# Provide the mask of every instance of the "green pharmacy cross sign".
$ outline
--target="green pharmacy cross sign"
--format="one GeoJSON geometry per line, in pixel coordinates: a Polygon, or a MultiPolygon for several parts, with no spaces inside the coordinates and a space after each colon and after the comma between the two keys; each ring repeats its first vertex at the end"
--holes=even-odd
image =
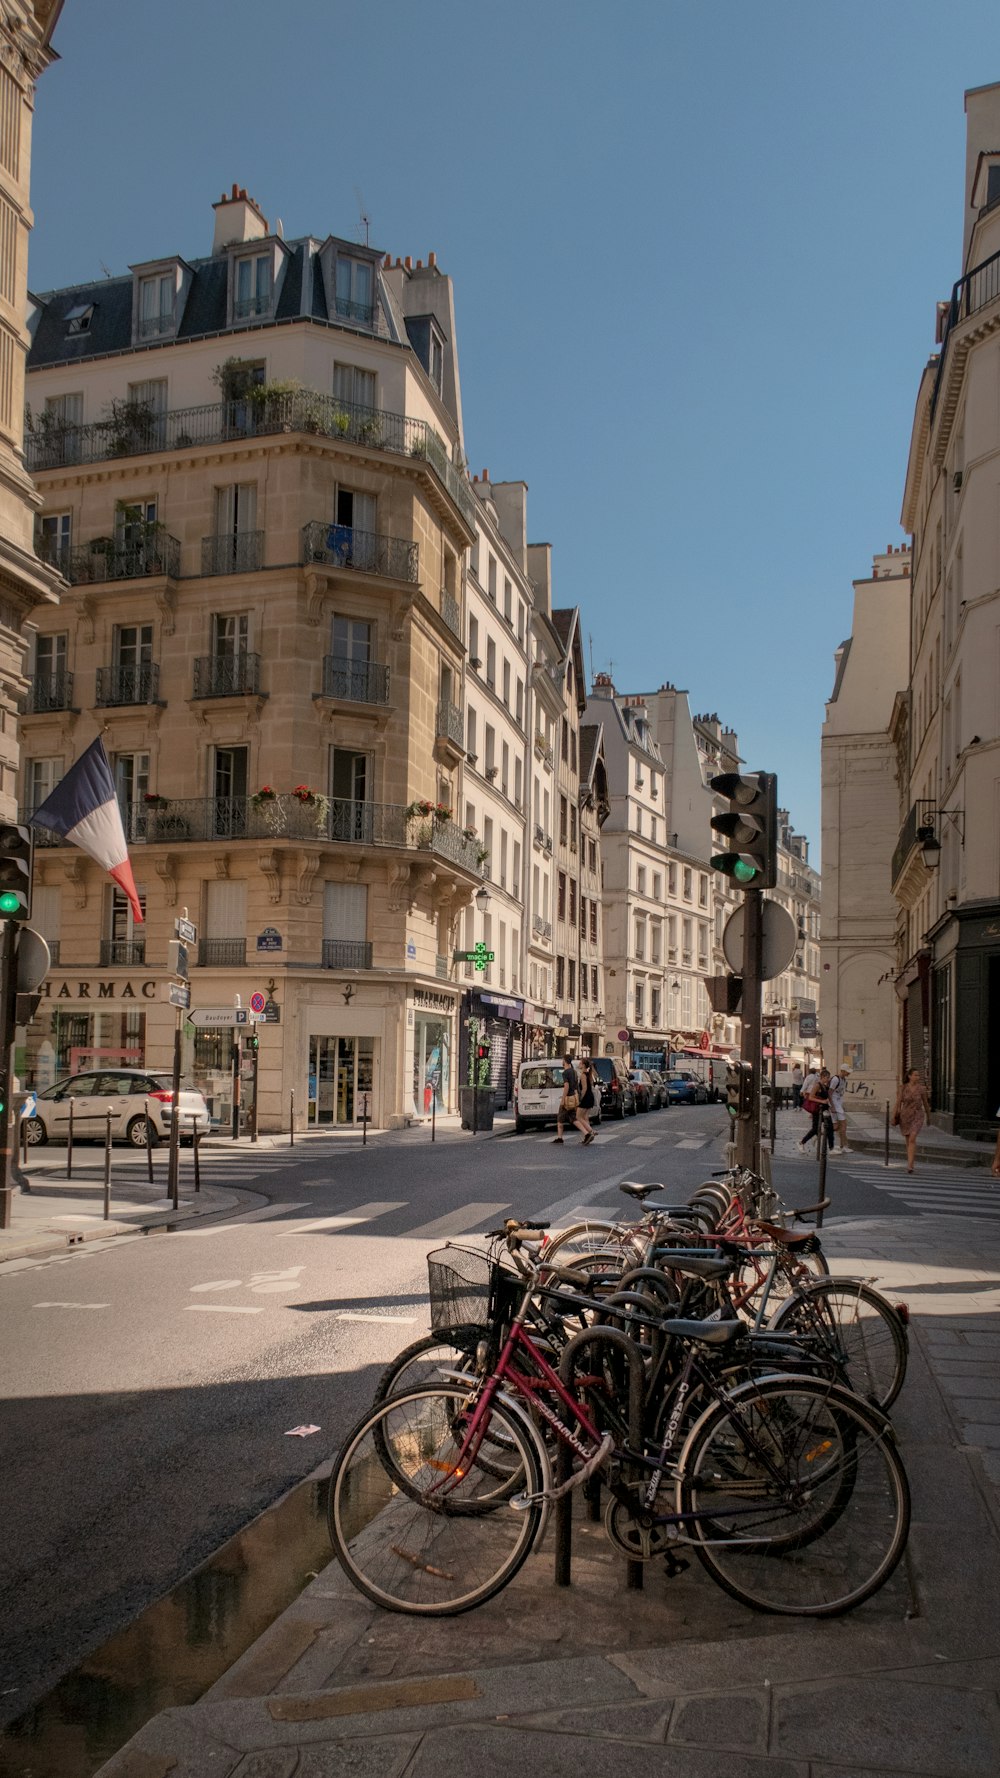
{"type": "Polygon", "coordinates": [[[486,949],[483,943],[479,942],[472,951],[453,951],[453,961],[458,962],[471,963],[475,969],[482,971],[495,960],[495,952],[486,949]]]}

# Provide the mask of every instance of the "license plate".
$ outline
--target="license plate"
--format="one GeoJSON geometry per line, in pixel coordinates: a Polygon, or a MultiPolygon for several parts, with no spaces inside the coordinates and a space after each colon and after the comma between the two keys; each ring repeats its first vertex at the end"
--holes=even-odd
{"type": "Polygon", "coordinates": [[[543,1108],[543,1103],[541,1099],[524,1099],[523,1104],[525,1110],[538,1110],[543,1108]]]}

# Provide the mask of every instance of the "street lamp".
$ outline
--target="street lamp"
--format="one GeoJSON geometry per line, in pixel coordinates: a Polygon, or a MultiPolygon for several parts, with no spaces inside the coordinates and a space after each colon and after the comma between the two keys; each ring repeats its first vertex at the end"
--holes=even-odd
{"type": "Polygon", "coordinates": [[[474,899],[476,907],[480,914],[485,915],[490,899],[489,892],[484,884],[476,891],[474,899]]]}

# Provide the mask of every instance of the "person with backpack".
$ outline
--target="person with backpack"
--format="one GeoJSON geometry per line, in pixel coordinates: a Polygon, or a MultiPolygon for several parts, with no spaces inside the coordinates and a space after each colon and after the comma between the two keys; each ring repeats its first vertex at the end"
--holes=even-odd
{"type": "Polygon", "coordinates": [[[562,1081],[562,1095],[557,1113],[557,1134],[553,1141],[561,1144],[564,1140],[564,1129],[567,1123],[578,1129],[586,1141],[588,1134],[592,1137],[588,1120],[583,1117],[580,1108],[580,1085],[572,1055],[567,1053],[563,1060],[562,1081]]]}
{"type": "Polygon", "coordinates": [[[833,1125],[830,1113],[829,1071],[823,1067],[814,1078],[810,1077],[803,1087],[803,1106],[811,1115],[810,1129],[798,1145],[804,1150],[815,1137],[818,1144],[821,1121],[825,1127],[828,1151],[833,1144],[833,1125]]]}

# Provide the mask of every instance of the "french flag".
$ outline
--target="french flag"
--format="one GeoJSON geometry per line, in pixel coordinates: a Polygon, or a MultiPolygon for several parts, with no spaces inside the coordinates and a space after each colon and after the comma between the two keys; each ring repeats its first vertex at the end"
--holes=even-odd
{"type": "Polygon", "coordinates": [[[30,817],[30,824],[51,829],[85,852],[105,869],[129,900],[135,920],[141,924],[143,916],[136,890],[112,773],[102,739],[98,737],[63,777],[43,804],[30,817]]]}

